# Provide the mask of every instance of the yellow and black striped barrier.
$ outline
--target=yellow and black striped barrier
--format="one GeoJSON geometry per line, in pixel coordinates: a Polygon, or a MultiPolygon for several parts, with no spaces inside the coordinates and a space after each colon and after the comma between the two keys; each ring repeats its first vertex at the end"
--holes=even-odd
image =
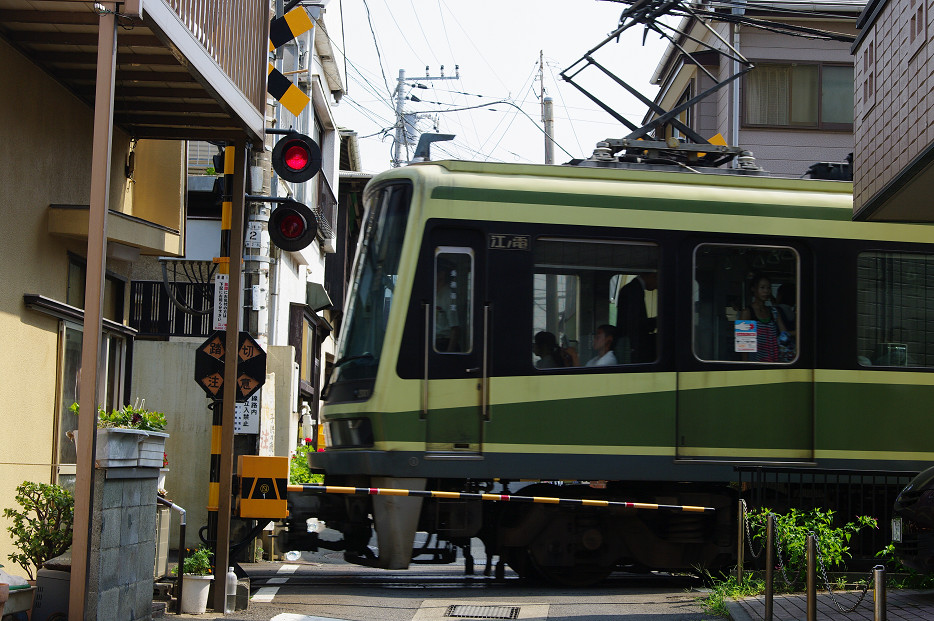
{"type": "Polygon", "coordinates": [[[586,499],[507,495],[503,494],[477,493],[380,488],[351,487],[302,484],[302,485],[288,485],[288,492],[330,493],[337,494],[404,496],[449,499],[474,500],[505,502],[553,504],[567,506],[610,507],[680,512],[703,513],[714,513],[716,508],[685,505],[668,505],[648,503],[586,499]]]}

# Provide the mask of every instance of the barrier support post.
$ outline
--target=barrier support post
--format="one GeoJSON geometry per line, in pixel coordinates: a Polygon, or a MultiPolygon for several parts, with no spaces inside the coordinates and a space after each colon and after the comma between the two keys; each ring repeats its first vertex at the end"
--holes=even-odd
{"type": "Polygon", "coordinates": [[[765,576],[765,621],[772,621],[773,617],[773,580],[774,558],[774,522],[775,518],[774,514],[769,513],[767,517],[766,533],[765,576]]]}
{"type": "Polygon", "coordinates": [[[873,586],[874,608],[874,621],[886,621],[886,598],[885,575],[885,568],[882,564],[873,568],[873,576],[874,582],[873,586]]]}
{"type": "Polygon", "coordinates": [[[807,565],[806,592],[807,610],[806,614],[807,621],[816,621],[817,617],[817,597],[816,574],[816,536],[810,533],[807,538],[807,565]]]}
{"type": "Polygon", "coordinates": [[[737,584],[742,584],[744,557],[744,526],[745,514],[743,501],[739,499],[738,506],[737,553],[737,567],[736,572],[737,584]]]}

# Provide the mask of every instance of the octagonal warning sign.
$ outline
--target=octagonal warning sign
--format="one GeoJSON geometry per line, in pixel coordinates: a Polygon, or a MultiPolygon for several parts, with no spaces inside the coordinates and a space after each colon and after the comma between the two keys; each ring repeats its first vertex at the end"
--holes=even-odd
{"type": "MultiPolygon", "coordinates": [[[[224,368],[226,360],[226,334],[222,331],[215,331],[196,349],[195,370],[195,380],[210,398],[219,400],[223,398],[224,368]]],[[[266,353],[248,332],[239,332],[237,359],[237,378],[236,401],[244,402],[264,384],[266,372],[266,353]]]]}

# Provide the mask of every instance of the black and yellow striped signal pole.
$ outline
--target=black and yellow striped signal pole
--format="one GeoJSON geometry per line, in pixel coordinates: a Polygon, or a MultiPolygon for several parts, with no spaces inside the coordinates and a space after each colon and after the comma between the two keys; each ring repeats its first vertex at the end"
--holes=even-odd
{"type": "MultiPolygon", "coordinates": [[[[212,449],[209,488],[208,517],[208,541],[214,541],[215,567],[221,571],[229,566],[229,543],[232,500],[234,418],[236,403],[238,347],[242,304],[241,284],[246,186],[246,166],[249,147],[246,139],[240,139],[232,146],[226,147],[224,160],[225,192],[229,192],[222,204],[222,222],[221,255],[227,256],[226,271],[229,277],[223,392],[223,399],[214,405],[212,427],[212,449]]],[[[215,588],[214,610],[224,610],[225,589],[215,588]]],[[[225,268],[223,256],[219,260],[219,271],[225,268]]]]}
{"type": "MultiPolygon", "coordinates": [[[[212,401],[211,454],[209,474],[206,539],[210,542],[217,542],[217,535],[219,494],[221,454],[222,450],[223,399],[212,401]]],[[[213,259],[218,265],[217,274],[228,277],[228,293],[230,289],[230,252],[232,213],[233,209],[234,174],[236,147],[227,145],[224,150],[224,157],[221,232],[219,257],[213,259]]]]}

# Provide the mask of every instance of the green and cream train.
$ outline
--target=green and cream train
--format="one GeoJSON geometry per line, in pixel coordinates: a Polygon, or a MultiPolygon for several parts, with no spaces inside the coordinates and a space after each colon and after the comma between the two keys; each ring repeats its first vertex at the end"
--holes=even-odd
{"type": "Polygon", "coordinates": [[[377,175],[365,190],[367,209],[336,360],[328,383],[322,413],[328,448],[308,458],[327,485],[475,492],[509,490],[528,496],[622,500],[718,508],[714,515],[436,498],[305,495],[290,503],[295,547],[305,535],[304,519],[315,516],[343,534],[341,542],[304,540],[307,545],[345,549],[350,560],[385,568],[403,568],[424,553],[432,563],[449,560],[475,536],[520,574],[573,583],[591,582],[624,565],[666,569],[724,565],[735,555],[735,465],[780,465],[786,467],[919,471],[934,459],[934,372],[934,229],[926,226],[852,221],[851,183],[632,167],[515,165],[442,161],[414,165],[377,175]],[[434,535],[431,547],[412,549],[416,531],[434,535]],[[367,546],[375,529],[379,549],[367,546]]]}

